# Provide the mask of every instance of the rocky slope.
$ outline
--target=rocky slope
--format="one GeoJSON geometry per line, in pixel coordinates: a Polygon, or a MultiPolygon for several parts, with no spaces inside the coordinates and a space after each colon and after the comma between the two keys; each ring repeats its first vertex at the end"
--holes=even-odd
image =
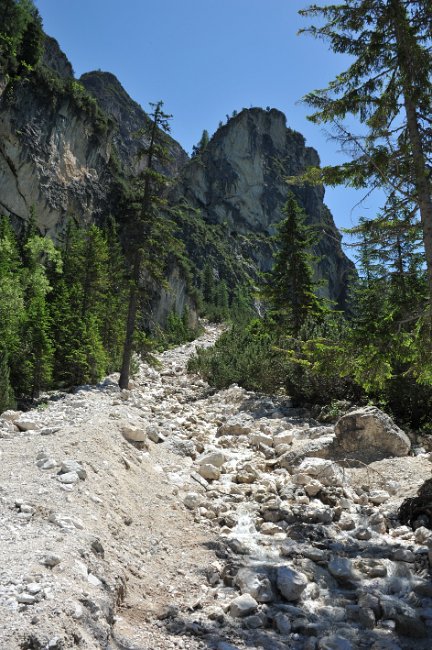
{"type": "Polygon", "coordinates": [[[143,365],[129,391],[120,391],[111,377],[96,387],[81,387],[72,395],[54,395],[44,407],[25,413],[6,412],[1,417],[0,552],[0,648],[62,650],[73,648],[124,650],[163,650],[181,648],[192,650],[232,650],[251,647],[272,650],[428,649],[432,635],[432,585],[430,579],[431,532],[418,522],[416,531],[399,524],[396,510],[402,499],[412,495],[432,470],[428,453],[417,446],[409,457],[410,440],[378,409],[365,409],[345,415],[337,425],[320,425],[306,412],[290,408],[289,401],[253,394],[234,386],[216,393],[198,378],[186,374],[185,366],[196,345],[210,345],[219,332],[212,327],[199,341],[161,354],[159,370],[143,365]]]}

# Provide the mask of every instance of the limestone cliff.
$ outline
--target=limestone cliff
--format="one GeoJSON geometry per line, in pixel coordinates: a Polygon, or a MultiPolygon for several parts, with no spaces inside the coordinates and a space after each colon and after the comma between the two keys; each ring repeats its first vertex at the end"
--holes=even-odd
{"type": "MultiPolygon", "coordinates": [[[[114,75],[101,71],[87,73],[76,82],[71,65],[55,40],[47,36],[43,64],[28,80],[15,83],[12,92],[0,75],[0,213],[12,215],[18,228],[27,220],[33,207],[41,231],[57,238],[69,218],[85,223],[95,221],[102,222],[108,214],[116,212],[112,190],[114,180],[138,175],[146,161],[139,153],[147,143],[136,135],[149,119],[142,108],[130,98],[114,75]]],[[[319,163],[317,152],[305,146],[304,137],[286,127],[285,115],[276,110],[249,109],[243,111],[215,133],[205,150],[191,159],[174,139],[167,138],[173,160],[162,170],[174,178],[173,199],[191,209],[189,216],[180,223],[180,230],[195,268],[201,269],[205,260],[210,259],[216,271],[230,282],[230,287],[248,278],[256,279],[259,270],[267,270],[271,267],[273,250],[269,235],[273,234],[288,192],[285,176],[294,175],[309,165],[319,163]]],[[[324,190],[319,188],[293,188],[307,213],[310,222],[319,225],[323,233],[317,251],[320,257],[316,273],[327,282],[326,293],[341,305],[345,303],[348,276],[352,266],[341,250],[340,237],[329,211],[323,203],[324,190]]],[[[154,303],[155,320],[159,320],[172,308],[182,310],[186,303],[187,285],[180,270],[171,268],[172,293],[162,292],[161,304],[154,303]]]]}
{"type": "MultiPolygon", "coordinates": [[[[282,218],[282,210],[290,189],[285,178],[301,173],[306,167],[319,165],[319,158],[316,150],[305,146],[304,136],[286,127],[286,116],[278,110],[252,109],[244,110],[216,132],[205,149],[191,160],[184,168],[178,194],[185,197],[189,204],[199,209],[206,223],[224,225],[226,235],[244,258],[254,260],[257,269],[266,271],[272,266],[272,250],[268,237],[275,232],[275,226],[282,218]]],[[[341,305],[345,304],[348,278],[354,267],[343,252],[340,243],[341,237],[335,226],[331,213],[323,202],[325,190],[320,186],[303,188],[297,187],[292,188],[300,203],[305,209],[309,223],[319,227],[321,235],[316,251],[319,257],[316,274],[327,282],[325,293],[341,305]]]]}

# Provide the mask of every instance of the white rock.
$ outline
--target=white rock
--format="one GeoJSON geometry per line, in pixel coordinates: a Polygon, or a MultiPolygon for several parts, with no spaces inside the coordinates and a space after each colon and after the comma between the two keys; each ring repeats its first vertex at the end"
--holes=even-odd
{"type": "Polygon", "coordinates": [[[268,435],[261,431],[257,432],[252,432],[249,436],[248,440],[249,444],[253,447],[257,447],[261,444],[267,445],[271,447],[273,446],[273,438],[269,435],[268,435]]]}
{"type": "Polygon", "coordinates": [[[305,457],[298,468],[299,473],[304,473],[309,475],[320,481],[324,486],[342,486],[348,482],[348,478],[341,467],[336,463],[332,461],[313,457],[305,457]]]}
{"type": "Polygon", "coordinates": [[[57,565],[61,562],[61,557],[53,553],[48,553],[42,558],[41,563],[48,567],[52,568],[57,565]]]}
{"type": "Polygon", "coordinates": [[[244,617],[253,613],[257,610],[258,604],[256,600],[248,593],[244,593],[233,600],[230,604],[230,615],[236,618],[244,617]]]}
{"type": "Polygon", "coordinates": [[[8,421],[13,423],[17,420],[22,416],[22,412],[9,409],[1,413],[0,418],[1,418],[8,421]]]}
{"type": "Polygon", "coordinates": [[[429,529],[423,526],[421,526],[415,530],[415,535],[414,533],[416,543],[418,544],[422,544],[429,543],[432,541],[432,531],[429,529]]]}
{"type": "Polygon", "coordinates": [[[387,501],[390,497],[389,493],[384,490],[381,490],[377,489],[375,490],[371,490],[369,494],[369,500],[375,505],[379,505],[387,501]]]}
{"type": "Polygon", "coordinates": [[[14,425],[18,426],[19,430],[25,432],[25,431],[36,430],[40,428],[42,428],[41,427],[40,423],[35,420],[22,418],[14,421],[14,425]]]}
{"type": "Polygon", "coordinates": [[[318,480],[309,478],[309,481],[304,487],[306,493],[309,497],[313,497],[317,495],[322,489],[323,487],[322,485],[318,480]]]}
{"type": "Polygon", "coordinates": [[[145,430],[141,428],[128,426],[122,426],[120,431],[124,438],[130,441],[137,442],[146,442],[147,438],[147,435],[145,430]]]}
{"type": "Polygon", "coordinates": [[[198,467],[198,473],[204,478],[211,481],[219,479],[221,473],[219,468],[212,464],[200,464],[198,467]]]}
{"type": "Polygon", "coordinates": [[[57,477],[57,480],[64,484],[73,484],[77,483],[80,479],[77,473],[73,471],[72,472],[68,472],[60,475],[57,477]]]}
{"type": "Polygon", "coordinates": [[[284,444],[289,445],[292,443],[293,439],[293,431],[291,430],[284,430],[283,432],[277,433],[273,435],[273,442],[275,447],[281,444],[284,444]]]}
{"type": "Polygon", "coordinates": [[[392,420],[389,416],[375,407],[364,407],[348,413],[340,418],[336,424],[335,429],[337,444],[345,451],[350,452],[353,456],[366,457],[370,460],[377,460],[391,456],[405,456],[409,453],[411,446],[409,438],[392,420]]]}
{"type": "Polygon", "coordinates": [[[223,466],[226,461],[226,457],[224,453],[220,451],[212,451],[200,457],[197,461],[201,464],[209,464],[219,468],[223,466]]]}
{"type": "Polygon", "coordinates": [[[87,475],[86,472],[80,463],[73,459],[69,459],[62,462],[60,470],[61,473],[64,474],[72,472],[76,472],[79,478],[83,480],[85,479],[87,475]]]}
{"type": "Polygon", "coordinates": [[[36,601],[36,597],[28,593],[23,592],[17,595],[16,599],[18,603],[30,605],[28,604],[34,604],[36,601]]]}
{"type": "Polygon", "coordinates": [[[237,574],[234,581],[240,590],[242,594],[247,593],[251,596],[258,602],[272,602],[274,599],[274,595],[270,580],[267,575],[247,568],[241,568],[237,574]]]}

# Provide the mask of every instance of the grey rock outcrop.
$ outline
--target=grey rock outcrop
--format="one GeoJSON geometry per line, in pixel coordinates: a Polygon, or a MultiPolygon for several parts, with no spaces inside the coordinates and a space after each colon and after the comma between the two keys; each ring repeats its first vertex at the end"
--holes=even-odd
{"type": "Polygon", "coordinates": [[[365,407],[346,414],[339,419],[335,427],[336,445],[340,450],[349,453],[350,457],[370,461],[378,460],[390,456],[405,456],[409,453],[411,446],[409,438],[392,420],[387,414],[375,407],[365,407]]]}
{"type": "MultiPolygon", "coordinates": [[[[184,168],[178,194],[184,196],[191,205],[199,209],[205,221],[209,223],[223,225],[227,239],[243,258],[243,264],[255,264],[255,271],[268,271],[272,265],[273,250],[269,237],[275,233],[275,227],[283,217],[282,210],[290,190],[285,177],[298,175],[309,166],[319,165],[319,157],[315,150],[306,146],[304,137],[286,126],[286,116],[276,109],[267,110],[253,108],[243,110],[215,133],[204,151],[193,158],[184,168]]],[[[309,224],[319,225],[322,235],[316,251],[320,259],[316,268],[317,277],[325,279],[327,286],[323,289],[325,293],[340,304],[345,304],[348,278],[353,269],[353,265],[344,254],[340,245],[340,235],[335,226],[331,213],[323,202],[324,190],[322,186],[312,187],[292,187],[293,191],[306,212],[309,224]]]]}

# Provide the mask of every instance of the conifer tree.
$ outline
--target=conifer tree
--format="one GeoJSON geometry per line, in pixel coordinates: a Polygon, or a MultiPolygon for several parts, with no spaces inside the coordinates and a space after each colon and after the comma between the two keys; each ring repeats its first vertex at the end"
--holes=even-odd
{"type": "Polygon", "coordinates": [[[347,183],[355,187],[384,187],[391,196],[391,210],[396,197],[400,208],[419,211],[421,221],[426,262],[430,301],[432,302],[432,188],[430,168],[432,160],[432,139],[430,135],[430,116],[432,112],[432,59],[431,34],[432,10],[430,0],[347,0],[346,2],[321,6],[314,5],[299,12],[305,16],[323,19],[321,24],[302,30],[327,41],[334,52],[346,53],[355,58],[352,64],[323,90],[311,92],[305,99],[316,111],[310,118],[316,122],[333,122],[341,139],[350,146],[353,161],[334,167],[327,167],[314,175],[328,184],[347,183]],[[356,116],[366,129],[365,135],[354,139],[342,123],[347,114],[356,116]]]}
{"type": "Polygon", "coordinates": [[[209,305],[213,305],[215,302],[215,293],[216,291],[214,273],[213,268],[209,262],[206,262],[202,274],[202,291],[205,302],[209,305]]]}
{"type": "Polygon", "coordinates": [[[288,198],[283,210],[285,217],[278,225],[278,232],[274,239],[278,247],[275,257],[274,268],[264,276],[265,283],[262,289],[262,295],[270,304],[273,315],[278,323],[283,326],[288,334],[297,337],[303,324],[309,316],[317,316],[322,309],[319,299],[315,296],[312,263],[314,256],[309,252],[315,239],[310,228],[305,225],[305,215],[292,194],[288,198]]]}
{"type": "Polygon", "coordinates": [[[25,293],[25,320],[22,330],[21,365],[21,393],[32,398],[37,397],[42,389],[49,387],[52,377],[54,350],[52,335],[52,326],[48,303],[48,295],[52,288],[49,281],[49,273],[54,274],[61,272],[61,257],[59,251],[55,247],[51,239],[42,237],[38,235],[31,235],[24,246],[25,258],[27,262],[23,272],[23,282],[25,293]]]}
{"type": "Polygon", "coordinates": [[[168,177],[159,171],[161,165],[170,158],[165,133],[169,132],[169,120],[171,116],[162,111],[163,102],[152,104],[152,112],[146,125],[139,134],[145,137],[148,143],[142,153],[146,160],[146,166],[140,178],[135,180],[132,196],[128,207],[127,226],[131,264],[130,268],[128,310],[119,383],[120,388],[128,388],[137,317],[140,306],[140,300],[149,288],[149,281],[164,282],[164,272],[167,260],[175,244],[174,223],[168,216],[167,202],[164,198],[164,192],[169,182],[168,177]]]}
{"type": "Polygon", "coordinates": [[[25,317],[24,293],[22,279],[23,270],[16,237],[7,217],[1,217],[0,222],[0,341],[3,351],[3,377],[6,377],[6,365],[8,364],[9,369],[7,374],[12,385],[15,386],[20,376],[20,370],[18,360],[21,347],[21,332],[25,317]]]}
{"type": "Polygon", "coordinates": [[[4,346],[0,344],[0,414],[7,409],[15,407],[15,403],[13,391],[10,381],[10,372],[7,352],[4,346]]]}
{"type": "Polygon", "coordinates": [[[193,156],[195,156],[201,154],[206,149],[210,139],[208,131],[204,128],[202,135],[198,144],[193,146],[192,155],[193,156]]]}

